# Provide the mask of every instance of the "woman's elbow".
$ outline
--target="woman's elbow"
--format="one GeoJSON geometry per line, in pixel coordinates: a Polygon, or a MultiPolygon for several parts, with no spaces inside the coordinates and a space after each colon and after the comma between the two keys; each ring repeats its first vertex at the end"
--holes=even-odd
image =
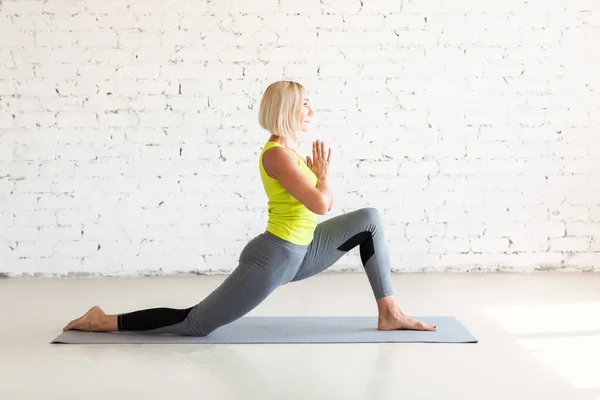
{"type": "Polygon", "coordinates": [[[326,201],[320,201],[317,203],[313,204],[309,207],[310,211],[318,215],[325,215],[329,212],[329,207],[326,201]]]}
{"type": "Polygon", "coordinates": [[[323,205],[325,206],[319,207],[319,209],[315,211],[316,214],[321,215],[326,215],[328,212],[329,211],[327,206],[323,205]]]}
{"type": "Polygon", "coordinates": [[[316,214],[321,215],[326,215],[329,211],[331,207],[330,206],[329,202],[325,199],[318,204],[316,211],[315,209],[315,212],[316,214]]]}

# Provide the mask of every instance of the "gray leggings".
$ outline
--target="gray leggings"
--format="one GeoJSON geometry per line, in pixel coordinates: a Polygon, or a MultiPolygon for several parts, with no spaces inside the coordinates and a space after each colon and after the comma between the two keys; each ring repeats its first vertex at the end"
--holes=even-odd
{"type": "Polygon", "coordinates": [[[145,331],[149,333],[166,333],[190,336],[206,336],[216,329],[230,323],[248,313],[262,302],[277,288],[288,283],[302,280],[318,274],[332,265],[347,252],[359,245],[360,256],[376,300],[393,294],[389,258],[381,214],[374,208],[362,208],[327,220],[317,225],[312,243],[302,246],[293,244],[265,231],[250,241],[242,251],[237,268],[210,294],[195,306],[185,309],[157,308],[132,312],[118,315],[119,331],[145,331]]]}

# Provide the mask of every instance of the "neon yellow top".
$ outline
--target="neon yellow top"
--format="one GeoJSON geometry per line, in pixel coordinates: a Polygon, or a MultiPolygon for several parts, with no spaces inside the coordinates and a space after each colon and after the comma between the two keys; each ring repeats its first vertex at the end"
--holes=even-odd
{"type": "MultiPolygon", "coordinates": [[[[298,245],[307,245],[313,240],[313,236],[317,221],[316,215],[303,204],[295,198],[282,186],[278,180],[269,176],[265,170],[262,162],[264,153],[268,150],[274,147],[285,147],[276,142],[267,142],[262,151],[259,158],[259,163],[260,173],[265,192],[268,198],[268,218],[267,231],[285,240],[298,245]]],[[[303,160],[298,157],[294,152],[289,151],[298,160],[298,165],[303,173],[308,177],[312,184],[316,186],[317,182],[317,177],[310,169],[303,160]]]]}

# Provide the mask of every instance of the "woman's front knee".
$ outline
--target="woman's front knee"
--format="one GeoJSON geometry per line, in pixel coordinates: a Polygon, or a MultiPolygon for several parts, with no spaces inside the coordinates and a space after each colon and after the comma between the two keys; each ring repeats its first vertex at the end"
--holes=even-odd
{"type": "Polygon", "coordinates": [[[381,212],[377,208],[373,207],[366,207],[359,210],[362,215],[370,222],[376,225],[382,225],[383,223],[383,217],[381,212]]]}

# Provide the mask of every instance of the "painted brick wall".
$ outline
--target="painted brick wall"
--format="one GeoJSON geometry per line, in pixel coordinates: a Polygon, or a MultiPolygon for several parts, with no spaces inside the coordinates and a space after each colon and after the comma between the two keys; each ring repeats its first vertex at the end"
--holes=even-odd
{"type": "MultiPolygon", "coordinates": [[[[600,2],[588,0],[475,1],[308,0],[212,1],[197,0],[0,1],[0,272],[10,276],[84,274],[118,275],[231,272],[245,243],[265,229],[266,203],[255,159],[267,136],[257,124],[258,103],[267,84],[280,79],[296,79],[307,87],[316,113],[311,131],[299,148],[306,153],[311,141],[321,138],[334,149],[333,185],[337,199],[331,216],[363,206],[378,207],[384,215],[394,271],[448,271],[570,269],[600,269],[600,51],[600,2]]],[[[341,259],[334,269],[361,269],[356,250],[341,259]]]]}

